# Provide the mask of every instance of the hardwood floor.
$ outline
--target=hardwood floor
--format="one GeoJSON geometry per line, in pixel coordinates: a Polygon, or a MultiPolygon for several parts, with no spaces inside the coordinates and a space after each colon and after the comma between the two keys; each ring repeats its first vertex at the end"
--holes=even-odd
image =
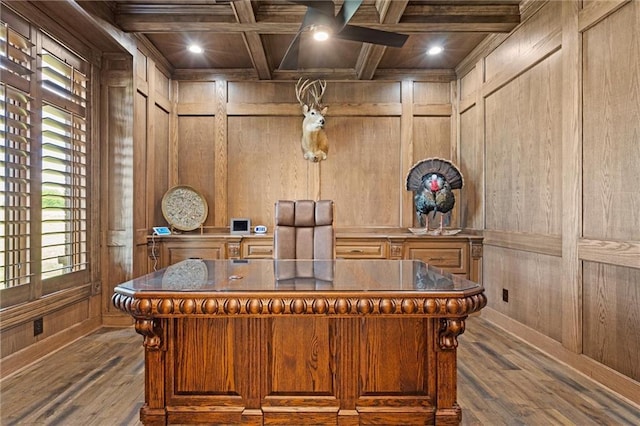
{"type": "MultiPolygon", "coordinates": [[[[467,322],[466,332],[459,338],[458,361],[458,401],[463,410],[463,425],[640,425],[640,407],[633,406],[587,378],[507,334],[502,333],[481,317],[471,317],[467,322]]],[[[144,399],[144,364],[142,338],[132,328],[122,329],[105,328],[79,340],[0,382],[0,424],[4,426],[23,425],[81,425],[85,426],[140,425],[138,413],[144,399]]]]}

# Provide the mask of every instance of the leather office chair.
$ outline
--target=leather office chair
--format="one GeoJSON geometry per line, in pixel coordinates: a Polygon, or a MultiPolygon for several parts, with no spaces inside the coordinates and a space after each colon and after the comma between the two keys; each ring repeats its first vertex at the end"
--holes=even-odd
{"type": "Polygon", "coordinates": [[[314,287],[330,285],[333,279],[333,261],[335,257],[335,233],[333,225],[333,214],[334,208],[333,201],[327,200],[314,201],[310,200],[299,200],[295,201],[279,200],[275,206],[274,248],[273,256],[276,261],[275,270],[277,282],[281,285],[290,285],[294,286],[307,285],[314,287]],[[295,258],[295,262],[278,262],[278,260],[291,260],[295,258]],[[318,262],[320,259],[327,262],[318,262]]]}
{"type": "Polygon", "coordinates": [[[274,259],[308,259],[331,260],[335,258],[335,234],[333,224],[333,216],[334,206],[332,200],[322,200],[318,201],[306,200],[291,201],[287,200],[279,200],[275,206],[274,255],[274,259]]]}

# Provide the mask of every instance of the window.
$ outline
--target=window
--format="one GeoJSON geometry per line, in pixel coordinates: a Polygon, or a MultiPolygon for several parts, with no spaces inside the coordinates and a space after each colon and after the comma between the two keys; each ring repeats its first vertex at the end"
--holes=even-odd
{"type": "Polygon", "coordinates": [[[0,158],[0,233],[2,237],[0,248],[0,269],[2,298],[0,307],[27,301],[31,298],[89,281],[88,240],[88,196],[89,144],[88,135],[89,63],[43,32],[12,12],[3,10],[0,38],[0,65],[2,76],[0,87],[0,129],[1,135],[0,158]],[[15,296],[7,298],[3,296],[10,293],[15,296]]]}

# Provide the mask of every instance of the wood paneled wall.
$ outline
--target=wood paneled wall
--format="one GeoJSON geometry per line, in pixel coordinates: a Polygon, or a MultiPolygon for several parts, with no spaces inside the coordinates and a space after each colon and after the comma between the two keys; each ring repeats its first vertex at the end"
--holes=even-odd
{"type": "Polygon", "coordinates": [[[640,91],[640,1],[588,2],[560,2],[529,2],[522,24],[509,35],[488,40],[459,70],[459,144],[462,171],[473,177],[474,185],[465,187],[461,221],[471,227],[485,229],[483,277],[489,300],[485,316],[640,404],[640,253],[640,189],[635,183],[640,175],[640,91]],[[508,301],[503,301],[503,289],[508,290],[508,301]]]}
{"type": "MultiPolygon", "coordinates": [[[[209,205],[209,215],[204,225],[208,228],[227,227],[231,217],[250,217],[253,224],[273,225],[273,204],[279,199],[333,199],[336,206],[336,226],[345,228],[398,227],[412,226],[414,217],[410,193],[403,188],[406,174],[415,161],[431,156],[456,160],[451,129],[451,83],[447,81],[422,82],[376,81],[329,81],[323,102],[328,108],[326,130],[330,143],[328,159],[319,163],[307,162],[302,156],[300,145],[302,114],[295,96],[295,82],[230,81],[219,79],[210,81],[175,81],[176,107],[176,137],[170,150],[177,167],[169,173],[169,187],[182,184],[192,186],[203,194],[209,205]]],[[[168,187],[159,185],[164,192],[168,187]]]]}

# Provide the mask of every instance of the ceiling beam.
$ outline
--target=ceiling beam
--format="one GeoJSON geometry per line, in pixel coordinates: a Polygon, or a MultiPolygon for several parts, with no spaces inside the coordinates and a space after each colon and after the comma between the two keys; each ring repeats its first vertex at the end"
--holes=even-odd
{"type": "MultiPolygon", "coordinates": [[[[271,71],[260,34],[253,32],[246,32],[242,34],[252,62],[260,79],[268,80],[272,79],[271,71]]],[[[255,16],[250,0],[237,0],[231,4],[238,22],[243,23],[256,23],[255,16]]]]}
{"type": "MultiPolygon", "coordinates": [[[[176,15],[172,17],[163,16],[144,17],[129,15],[125,16],[119,15],[116,22],[120,28],[127,32],[165,33],[170,32],[196,32],[200,31],[233,33],[244,32],[257,32],[263,34],[296,34],[300,26],[300,22],[266,23],[267,22],[241,23],[221,22],[214,17],[207,17],[187,15],[176,15]]],[[[356,25],[377,29],[408,34],[430,32],[455,32],[478,33],[508,33],[519,24],[511,22],[458,23],[401,23],[394,24],[366,23],[360,23],[356,25]]]]}
{"type": "MultiPolygon", "coordinates": [[[[231,7],[227,4],[200,5],[180,4],[121,5],[115,12],[117,24],[125,31],[136,32],[206,31],[221,32],[257,32],[262,34],[279,33],[296,33],[306,10],[304,6],[285,4],[271,5],[259,3],[252,22],[238,22],[231,7]]],[[[413,4],[403,0],[399,2],[403,5],[402,15],[394,22],[386,22],[384,16],[392,16],[400,6],[394,6],[395,0],[378,0],[375,5],[362,5],[349,23],[388,31],[405,33],[432,32],[510,32],[520,21],[520,13],[518,3],[497,3],[489,1],[485,4],[413,4]]]]}
{"type": "MultiPolygon", "coordinates": [[[[386,50],[386,46],[364,43],[360,52],[359,58],[356,63],[356,74],[358,79],[363,80],[368,80],[372,79],[379,64],[386,50]]],[[[408,4],[408,0],[397,1],[387,0],[380,0],[377,2],[380,12],[380,22],[384,24],[395,24],[400,20],[408,4]]]]}

